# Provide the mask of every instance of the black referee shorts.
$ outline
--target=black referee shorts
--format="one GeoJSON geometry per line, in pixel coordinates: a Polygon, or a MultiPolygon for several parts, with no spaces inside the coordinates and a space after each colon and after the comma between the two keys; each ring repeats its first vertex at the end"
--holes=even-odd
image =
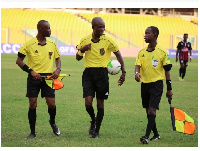
{"type": "Polygon", "coordinates": [[[141,92],[142,102],[143,108],[153,107],[159,110],[159,105],[163,91],[163,81],[161,80],[158,81],[150,83],[142,83],[141,86],[141,92]]]}
{"type": "Polygon", "coordinates": [[[83,94],[83,98],[88,97],[86,96],[91,96],[95,97],[95,91],[96,93],[96,98],[99,99],[107,99],[109,94],[109,80],[107,68],[85,68],[85,69],[82,76],[82,80],[83,94]]]}
{"type": "MultiPolygon", "coordinates": [[[[42,98],[45,97],[55,98],[55,89],[50,88],[46,83],[45,80],[45,78],[42,78],[42,81],[40,80],[35,79],[32,75],[31,77],[31,74],[29,74],[27,80],[27,92],[26,97],[38,97],[38,95],[40,91],[41,88],[41,96],[42,98]]],[[[47,76],[45,75],[51,75],[51,73],[41,73],[40,75],[45,76],[43,75],[47,76]]]]}

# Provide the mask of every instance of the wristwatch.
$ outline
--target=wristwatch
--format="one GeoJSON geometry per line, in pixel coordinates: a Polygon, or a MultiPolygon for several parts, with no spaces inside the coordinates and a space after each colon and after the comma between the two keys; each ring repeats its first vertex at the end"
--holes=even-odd
{"type": "Polygon", "coordinates": [[[140,73],[138,71],[137,73],[136,71],[135,76],[140,73]]]}
{"type": "Polygon", "coordinates": [[[59,69],[61,72],[61,68],[56,68],[59,69]]]}
{"type": "Polygon", "coordinates": [[[126,73],[125,69],[123,72],[122,70],[122,73],[126,73]]]}

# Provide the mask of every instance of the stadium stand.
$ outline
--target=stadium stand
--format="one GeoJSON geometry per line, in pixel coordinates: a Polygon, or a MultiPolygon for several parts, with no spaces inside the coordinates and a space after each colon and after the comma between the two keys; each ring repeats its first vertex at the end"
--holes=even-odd
{"type": "Polygon", "coordinates": [[[195,24],[198,24],[198,19],[196,18],[191,18],[191,22],[195,24]]]}
{"type": "MultiPolygon", "coordinates": [[[[106,31],[118,44],[120,48],[144,47],[145,44],[143,38],[145,29],[149,26],[157,26],[160,31],[160,35],[158,39],[158,43],[167,49],[171,48],[172,44],[171,37],[176,35],[181,36],[185,33],[187,33],[191,36],[197,37],[197,28],[198,20],[194,19],[190,21],[185,20],[180,17],[167,17],[163,16],[141,15],[124,14],[96,13],[83,13],[77,14],[64,11],[39,10],[33,9],[2,9],[2,36],[2,43],[23,43],[31,37],[36,35],[37,31],[35,30],[37,22],[42,19],[48,20],[51,26],[52,32],[52,37],[57,38],[57,44],[76,45],[80,41],[80,37],[82,37],[92,32],[91,26],[90,21],[91,23],[92,18],[98,16],[103,18],[106,24],[106,31]]],[[[175,47],[176,43],[172,46],[175,47]]]]}
{"type": "Polygon", "coordinates": [[[21,31],[24,29],[30,29],[34,30],[38,27],[36,27],[38,21],[42,19],[47,20],[48,20],[51,26],[52,31],[52,35],[58,37],[63,41],[70,45],[73,44],[78,43],[80,39],[80,34],[87,34],[90,30],[91,32],[91,25],[84,21],[78,17],[70,13],[66,12],[44,11],[35,10],[27,9],[2,9],[2,28],[4,29],[8,29],[10,34],[10,40],[7,40],[2,34],[2,43],[5,43],[6,41],[10,41],[10,43],[22,43],[29,39],[30,37],[29,35],[25,36],[24,32],[21,31]]]}
{"type": "Polygon", "coordinates": [[[160,31],[160,35],[158,39],[158,41],[162,46],[166,48],[170,48],[170,35],[183,35],[183,33],[187,33],[191,36],[195,36],[196,38],[197,32],[197,25],[182,19],[183,18],[177,17],[169,17],[149,16],[128,15],[126,14],[86,14],[82,13],[81,16],[86,19],[90,21],[91,21],[93,17],[98,16],[102,17],[105,20],[106,24],[106,30],[128,40],[131,37],[133,39],[134,43],[135,44],[141,47],[143,46],[143,41],[141,41],[142,37],[144,34],[145,29],[149,26],[156,26],[158,27],[160,31]]]}

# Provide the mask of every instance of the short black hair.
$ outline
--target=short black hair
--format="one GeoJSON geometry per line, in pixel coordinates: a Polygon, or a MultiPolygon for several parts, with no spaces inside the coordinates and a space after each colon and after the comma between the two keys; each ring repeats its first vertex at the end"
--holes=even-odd
{"type": "Polygon", "coordinates": [[[188,35],[187,33],[184,33],[184,37],[185,35],[189,36],[188,35]]]}
{"type": "Polygon", "coordinates": [[[158,37],[159,33],[159,29],[158,28],[154,26],[151,26],[147,28],[151,28],[152,32],[158,37]]]}

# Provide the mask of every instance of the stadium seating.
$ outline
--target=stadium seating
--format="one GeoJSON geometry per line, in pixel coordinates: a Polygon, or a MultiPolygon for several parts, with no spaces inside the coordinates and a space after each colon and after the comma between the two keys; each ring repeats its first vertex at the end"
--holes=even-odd
{"type": "MultiPolygon", "coordinates": [[[[42,19],[48,20],[51,26],[52,32],[52,36],[56,37],[63,42],[69,45],[74,45],[79,44],[80,38],[92,32],[91,26],[90,21],[91,23],[92,18],[98,16],[103,18],[106,24],[106,31],[118,44],[120,48],[125,47],[144,47],[145,43],[143,39],[145,30],[149,26],[156,26],[160,29],[160,34],[158,39],[158,43],[167,49],[171,48],[172,43],[169,37],[172,35],[177,36],[175,35],[181,36],[185,33],[187,33],[191,36],[197,37],[197,24],[192,23],[185,20],[179,17],[169,17],[149,16],[145,16],[126,14],[110,14],[82,13],[78,15],[72,13],[61,11],[57,11],[29,9],[2,9],[2,43],[8,42],[13,43],[23,43],[31,37],[30,35],[24,34],[24,30],[21,29],[31,29],[35,30],[38,21],[42,19]],[[8,36],[6,36],[6,32],[8,36]]],[[[193,20],[193,22],[197,22],[197,20],[193,20]]]]}
{"type": "MultiPolygon", "coordinates": [[[[2,28],[4,29],[8,29],[10,34],[10,43],[22,43],[29,39],[31,37],[25,35],[22,31],[22,29],[31,29],[35,30],[37,27],[37,22],[42,19],[49,21],[50,25],[51,25],[52,35],[57,36],[64,41],[69,45],[73,44],[77,44],[84,33],[86,34],[92,31],[91,29],[91,25],[84,21],[78,17],[70,13],[66,12],[45,11],[29,9],[2,9],[2,28]]],[[[2,35],[2,43],[7,42],[6,36],[2,35]]]]}
{"type": "Polygon", "coordinates": [[[191,18],[191,22],[194,22],[192,23],[198,24],[198,19],[196,18],[191,18]]]}
{"type": "Polygon", "coordinates": [[[177,35],[182,36],[184,33],[188,33],[190,37],[191,36],[197,36],[197,25],[196,25],[183,19],[179,17],[166,17],[150,16],[146,16],[117,14],[85,14],[83,13],[80,15],[90,21],[93,19],[91,18],[98,16],[103,18],[106,24],[106,30],[112,33],[116,34],[121,37],[132,42],[136,45],[142,47],[144,46],[144,41],[142,41],[144,33],[146,28],[150,26],[156,26],[159,28],[160,34],[158,40],[159,43],[165,48],[170,48],[170,35],[177,35]]]}

